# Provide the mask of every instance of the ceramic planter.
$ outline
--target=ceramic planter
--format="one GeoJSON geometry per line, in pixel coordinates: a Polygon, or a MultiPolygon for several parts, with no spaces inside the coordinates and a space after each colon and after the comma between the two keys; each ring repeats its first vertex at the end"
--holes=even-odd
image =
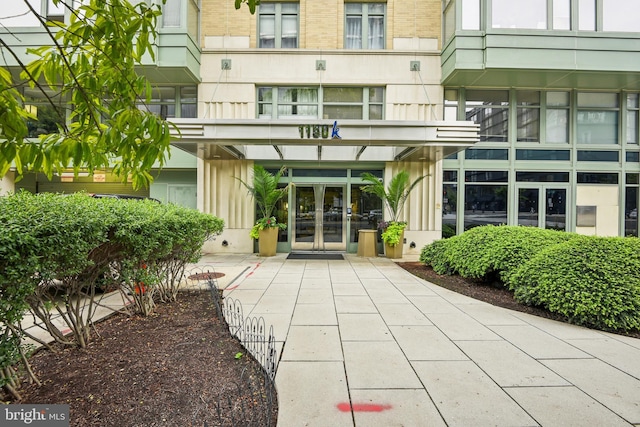
{"type": "Polygon", "coordinates": [[[259,238],[258,243],[260,256],[268,257],[277,255],[276,254],[278,233],[279,229],[278,227],[270,227],[259,231],[259,238]]]}

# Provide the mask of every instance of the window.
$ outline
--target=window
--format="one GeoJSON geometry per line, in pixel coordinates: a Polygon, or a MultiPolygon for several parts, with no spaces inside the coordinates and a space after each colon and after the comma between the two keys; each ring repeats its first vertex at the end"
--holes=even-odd
{"type": "Polygon", "coordinates": [[[450,121],[454,121],[458,120],[458,90],[448,89],[444,91],[444,120],[450,121]]]}
{"type": "Polygon", "coordinates": [[[577,150],[577,161],[604,162],[619,162],[619,152],[615,151],[597,151],[577,150]]]}
{"type": "Polygon", "coordinates": [[[508,171],[465,171],[465,182],[508,182],[508,171]]]}
{"type": "Polygon", "coordinates": [[[578,0],[578,29],[582,31],[596,31],[596,0],[578,0]]]}
{"type": "Polygon", "coordinates": [[[516,181],[521,182],[562,182],[569,183],[569,172],[533,172],[525,171],[523,172],[516,172],[516,181]]]}
{"type": "Polygon", "coordinates": [[[182,0],[166,0],[166,3],[162,7],[162,18],[163,28],[170,28],[181,27],[181,17],[182,15],[181,10],[182,4],[182,0]]]}
{"type": "Polygon", "coordinates": [[[627,144],[638,144],[638,140],[639,117],[640,112],[639,95],[636,93],[632,94],[627,94],[627,111],[626,138],[627,144]]]}
{"type": "Polygon", "coordinates": [[[47,2],[44,5],[40,0],[25,2],[27,1],[10,1],[4,0],[2,3],[2,15],[0,18],[3,28],[18,27],[40,27],[41,25],[37,15],[47,14],[45,7],[52,5],[51,0],[44,0],[47,2]],[[35,13],[34,14],[31,10],[32,8],[35,13]]]}
{"type": "Polygon", "coordinates": [[[455,33],[456,27],[456,9],[455,0],[449,0],[444,8],[442,24],[443,26],[443,43],[445,44],[452,39],[455,33]]]}
{"type": "Polygon", "coordinates": [[[380,87],[324,87],[320,88],[312,87],[260,87],[257,92],[258,102],[258,117],[271,119],[296,118],[307,118],[316,119],[321,117],[327,119],[383,120],[384,89],[380,87]]]}
{"type": "Polygon", "coordinates": [[[505,142],[508,140],[509,92],[505,91],[469,90],[467,93],[465,109],[466,120],[472,121],[480,125],[480,141],[494,141],[505,142]]]}
{"type": "Polygon", "coordinates": [[[462,30],[480,30],[480,0],[462,0],[462,30]]]}
{"type": "Polygon", "coordinates": [[[577,172],[577,183],[582,184],[618,184],[618,173],[608,173],[586,172],[577,172]]]}
{"type": "Polygon", "coordinates": [[[383,119],[383,89],[379,87],[375,88],[343,87],[325,87],[323,90],[323,117],[331,119],[352,119],[379,120],[383,119]]]}
{"type": "Polygon", "coordinates": [[[36,121],[31,118],[27,119],[28,137],[35,138],[41,135],[53,133],[58,131],[58,126],[64,126],[66,122],[66,104],[59,95],[48,89],[46,95],[36,88],[25,88],[24,93],[25,98],[24,105],[25,110],[29,112],[36,117],[36,121]]]}
{"type": "Polygon", "coordinates": [[[516,95],[517,101],[517,141],[522,142],[540,142],[540,92],[536,91],[518,91],[516,95]]]}
{"type": "Polygon", "coordinates": [[[639,175],[636,173],[626,173],[625,200],[625,226],[624,230],[625,236],[638,236],[638,208],[640,192],[639,183],[639,175]]]}
{"type": "Polygon", "coordinates": [[[139,104],[137,108],[157,114],[164,119],[180,117],[187,118],[193,118],[197,117],[197,90],[195,86],[173,87],[175,86],[163,86],[154,88],[153,87],[151,100],[149,104],[139,104]]]}
{"type": "Polygon", "coordinates": [[[385,45],[385,3],[345,3],[345,49],[384,49],[385,45]]]}
{"type": "Polygon", "coordinates": [[[457,175],[457,171],[445,171],[443,173],[443,197],[442,204],[443,208],[442,217],[442,238],[448,238],[457,235],[457,198],[458,192],[457,175]]]}
{"type": "Polygon", "coordinates": [[[640,3],[636,0],[602,0],[602,19],[603,31],[638,32],[638,17],[640,14],[640,3]]]}
{"type": "Polygon", "coordinates": [[[473,182],[473,184],[465,184],[464,199],[464,229],[465,231],[471,228],[482,225],[494,225],[507,224],[507,183],[508,173],[505,171],[468,171],[464,173],[466,183],[473,182]],[[506,184],[495,184],[499,182],[503,182],[506,184]]]}
{"type": "Polygon", "coordinates": [[[258,10],[258,30],[259,34],[258,47],[263,48],[298,48],[298,27],[299,3],[260,3],[258,10]]]}
{"type": "Polygon", "coordinates": [[[532,149],[516,149],[516,160],[524,160],[547,161],[570,161],[570,150],[554,150],[532,149]]]}
{"type": "Polygon", "coordinates": [[[464,151],[465,155],[465,159],[470,160],[508,160],[508,149],[483,149],[469,148],[464,151]]]}
{"type": "Polygon", "coordinates": [[[502,0],[493,0],[491,12],[492,28],[523,29],[547,29],[547,0],[530,0],[524,1],[502,0]]]}
{"type": "Polygon", "coordinates": [[[570,30],[571,28],[570,24],[571,18],[571,7],[570,0],[554,0],[553,3],[553,22],[552,20],[553,29],[558,30],[570,30]]]}
{"type": "Polygon", "coordinates": [[[186,86],[180,88],[180,99],[179,97],[181,116],[179,117],[186,118],[197,118],[197,86],[186,86]]]}
{"type": "Polygon", "coordinates": [[[51,21],[64,22],[64,18],[66,6],[63,1],[57,4],[54,3],[53,0],[48,0],[47,3],[47,17],[46,15],[47,20],[51,21]]]}
{"type": "Polygon", "coordinates": [[[570,98],[568,92],[546,92],[546,109],[545,132],[545,138],[547,143],[569,143],[569,114],[570,98]]]}
{"type": "Polygon", "coordinates": [[[318,119],[318,88],[294,87],[264,87],[258,89],[258,118],[307,118],[318,119]]]}
{"type": "Polygon", "coordinates": [[[592,93],[580,92],[577,96],[577,140],[578,144],[618,144],[618,94],[614,93],[592,93]]]}

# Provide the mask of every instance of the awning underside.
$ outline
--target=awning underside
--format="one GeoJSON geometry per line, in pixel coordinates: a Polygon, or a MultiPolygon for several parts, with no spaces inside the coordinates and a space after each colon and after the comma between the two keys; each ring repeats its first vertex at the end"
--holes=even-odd
{"type": "Polygon", "coordinates": [[[478,126],[472,122],[343,121],[339,122],[323,121],[303,121],[219,120],[176,119],[172,122],[179,128],[180,134],[176,133],[173,145],[206,160],[221,159],[273,160],[288,161],[345,161],[349,162],[366,161],[436,161],[474,145],[478,140],[478,126]]]}

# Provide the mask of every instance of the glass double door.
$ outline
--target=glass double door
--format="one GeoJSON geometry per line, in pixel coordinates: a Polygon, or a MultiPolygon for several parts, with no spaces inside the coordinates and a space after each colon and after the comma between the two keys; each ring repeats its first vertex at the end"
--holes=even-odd
{"type": "Polygon", "coordinates": [[[347,214],[345,204],[345,186],[330,184],[296,184],[293,188],[293,195],[295,206],[295,213],[292,226],[292,250],[327,251],[346,251],[347,221],[347,214]]]}
{"type": "Polygon", "coordinates": [[[568,204],[567,199],[568,193],[568,189],[554,186],[521,186],[517,188],[518,204],[518,217],[517,221],[518,225],[533,226],[548,229],[567,230],[567,210],[568,204]]]}

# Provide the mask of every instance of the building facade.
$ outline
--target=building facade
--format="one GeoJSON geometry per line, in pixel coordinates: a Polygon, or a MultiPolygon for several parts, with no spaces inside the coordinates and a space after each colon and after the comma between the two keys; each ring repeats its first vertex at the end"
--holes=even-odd
{"type": "Polygon", "coordinates": [[[248,180],[255,162],[273,170],[287,166],[285,184],[291,184],[288,199],[277,208],[278,220],[289,225],[279,236],[278,251],[330,250],[356,252],[361,229],[375,228],[383,215],[381,201],[360,191],[362,172],[370,172],[385,180],[404,168],[412,177],[427,176],[414,191],[403,213],[407,224],[405,250],[417,253],[424,244],[441,237],[441,166],[443,158],[472,145],[477,141],[477,126],[467,120],[443,120],[443,91],[440,81],[440,1],[340,2],[262,2],[253,16],[246,7],[236,10],[232,1],[208,0],[201,2],[201,82],[198,92],[198,118],[176,120],[183,133],[175,145],[198,156],[198,209],[226,219],[225,233],[211,243],[211,251],[253,251],[253,241],[247,237],[256,217],[253,203],[237,179],[248,180]]]}
{"type": "Polygon", "coordinates": [[[443,2],[442,83],[445,95],[445,116],[472,120],[480,125],[480,142],[473,148],[449,157],[443,162],[445,235],[455,234],[480,224],[521,224],[605,236],[637,236],[638,179],[640,170],[638,141],[640,73],[639,29],[633,18],[640,10],[640,3],[632,0],[541,0],[519,1],[497,0],[452,0],[443,2]]]}
{"type": "MultiPolygon", "coordinates": [[[[282,185],[290,184],[289,197],[278,206],[277,218],[289,226],[279,234],[278,251],[330,250],[356,252],[360,230],[374,227],[385,216],[380,201],[362,192],[360,174],[370,171],[386,182],[400,170],[408,170],[413,178],[427,176],[412,193],[403,213],[406,223],[404,254],[417,254],[426,243],[484,224],[518,224],[600,235],[638,235],[637,210],[639,193],[640,55],[633,20],[640,8],[635,0],[390,0],[382,2],[264,1],[252,16],[245,5],[238,11],[230,0],[168,0],[162,17],[157,59],[141,68],[155,84],[156,96],[149,107],[178,125],[172,158],[148,191],[152,197],[191,206],[225,219],[225,232],[206,246],[208,252],[253,252],[254,244],[248,233],[256,218],[254,205],[239,181],[249,179],[254,163],[273,170],[288,167],[282,185]]],[[[58,177],[53,184],[36,175],[17,184],[33,191],[72,191],[84,187],[108,189],[109,176],[103,180],[58,177]]],[[[22,23],[22,38],[38,46],[38,28],[22,23]]],[[[52,2],[42,0],[41,9],[48,12],[52,2]]]]}

